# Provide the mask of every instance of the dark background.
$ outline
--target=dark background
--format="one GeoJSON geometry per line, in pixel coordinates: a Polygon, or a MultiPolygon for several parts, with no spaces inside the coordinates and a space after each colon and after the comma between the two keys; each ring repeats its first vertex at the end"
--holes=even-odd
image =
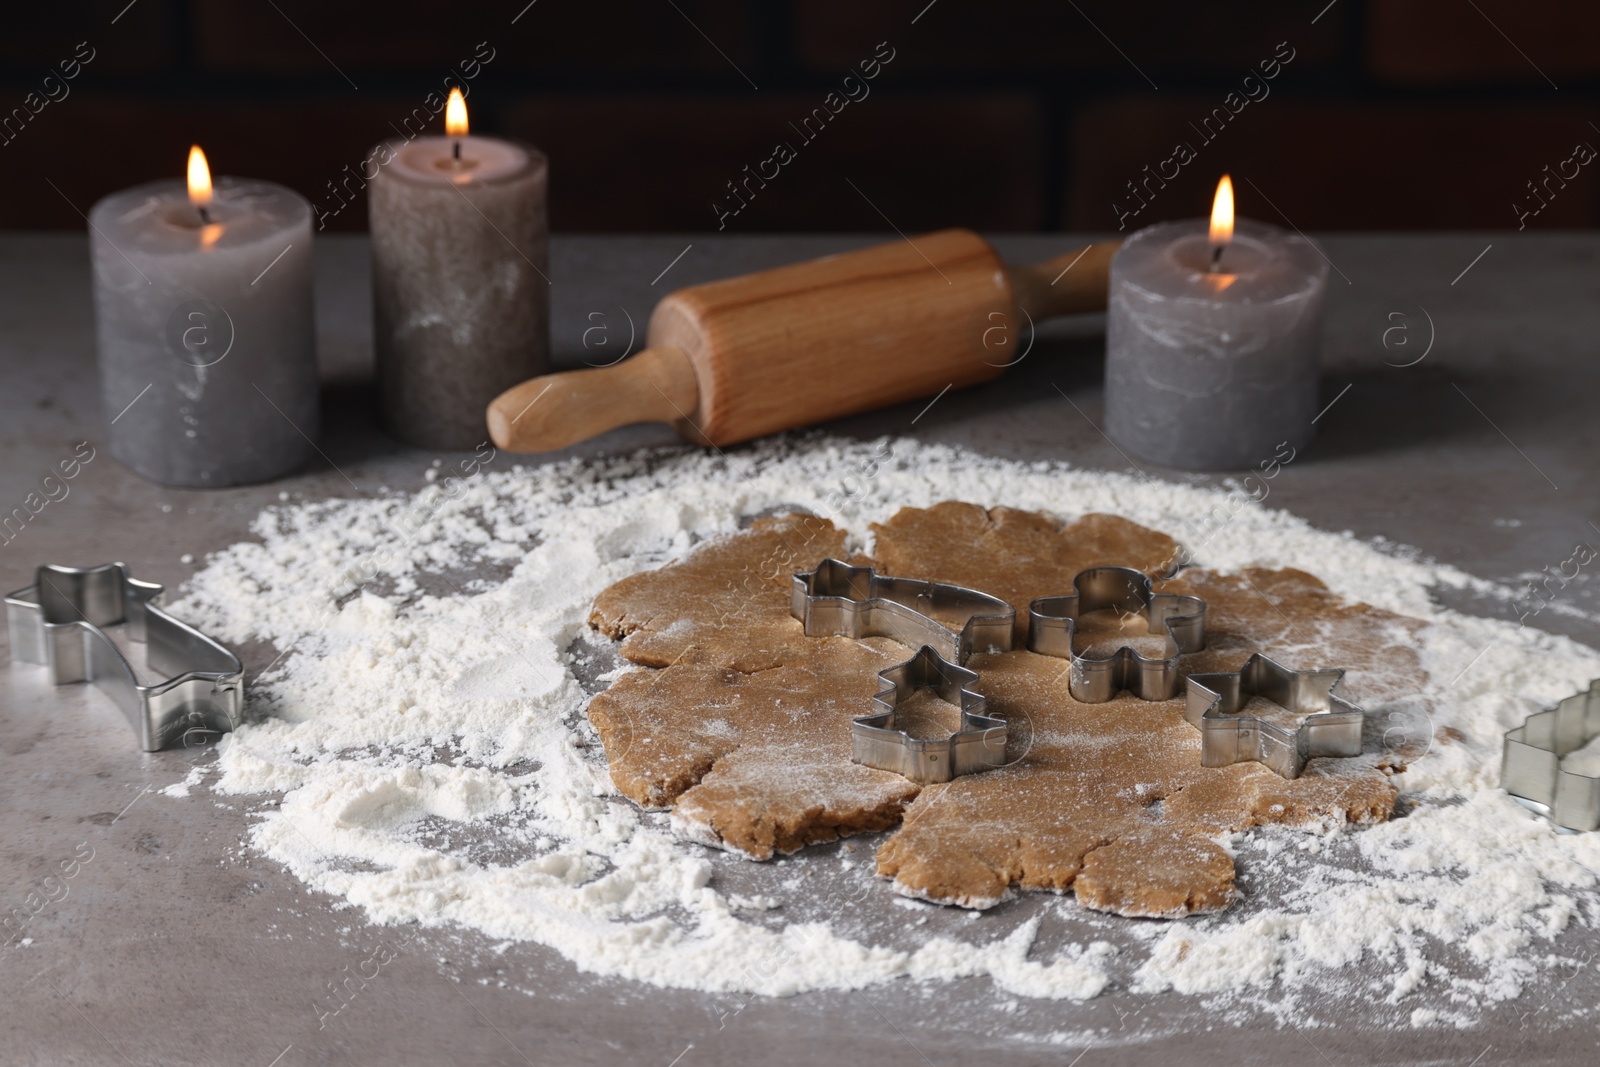
{"type": "MultiPolygon", "coordinates": [[[[1234,173],[1241,213],[1305,229],[1517,228],[1513,201],[1538,206],[1525,189],[1587,142],[1600,147],[1600,3],[1588,0],[1253,0],[1149,4],[1110,0],[542,0],[388,0],[90,0],[11,6],[0,34],[0,117],[10,114],[85,40],[95,52],[64,98],[11,125],[0,148],[0,228],[76,229],[96,198],[140,180],[180,176],[188,143],[200,142],[218,173],[270,178],[297,189],[326,211],[339,206],[329,187],[350,176],[365,154],[485,41],[495,57],[470,84],[474,130],[530,139],[552,157],[552,227],[561,231],[712,231],[727,184],[788,139],[799,155],[727,225],[727,232],[925,229],[961,224],[991,231],[1116,230],[1112,201],[1183,139],[1199,154],[1133,223],[1204,213],[1218,173],[1234,173]],[[884,40],[896,51],[863,100],[849,105],[809,144],[789,130],[884,40]],[[1189,130],[1281,43],[1295,51],[1265,100],[1247,105],[1210,144],[1189,130]]],[[[1529,228],[1592,227],[1600,210],[1594,164],[1550,190],[1529,228]]],[[[327,218],[328,229],[364,229],[364,197],[327,218]]]]}

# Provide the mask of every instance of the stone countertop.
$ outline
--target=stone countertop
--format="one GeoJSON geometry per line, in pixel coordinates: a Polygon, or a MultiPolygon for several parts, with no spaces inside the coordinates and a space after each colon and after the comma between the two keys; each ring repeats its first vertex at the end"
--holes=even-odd
{"type": "MultiPolygon", "coordinates": [[[[1115,988],[1086,1003],[1025,1001],[1010,1013],[987,979],[750,1001],[730,1015],[730,999],[585,976],[551,950],[520,944],[497,956],[459,931],[426,932],[356,1009],[319,1031],[311,999],[385,935],[241,845],[248,815],[202,792],[182,803],[152,792],[180,780],[205,751],[137,752],[120,712],[85,687],[48,694],[19,670],[0,676],[0,900],[8,911],[84,842],[96,856],[68,893],[28,922],[29,944],[2,948],[7,1062],[294,1065],[337,1062],[782,1063],[1073,1063],[1093,1031],[1094,1062],[1253,1062],[1319,1054],[1330,1062],[1472,1062],[1490,1045],[1528,1063],[1592,1054],[1594,1033],[1511,1001],[1469,1031],[1396,1030],[1408,1010],[1381,1001],[1338,1007],[1342,1025],[1299,1034],[1268,1015],[1219,1021],[1193,997],[1148,997],[1115,988]]],[[[1600,506],[1592,489],[1600,438],[1589,409],[1600,383],[1600,235],[1330,236],[1323,245],[1332,263],[1320,438],[1274,481],[1269,501],[1321,527],[1386,539],[1508,586],[1568,559],[1579,541],[1600,546],[1600,506]]],[[[0,579],[7,591],[30,584],[37,563],[126,561],[137,576],[177,588],[206,554],[248,536],[248,522],[284,490],[301,499],[420,487],[433,454],[400,446],[377,430],[370,387],[370,298],[364,238],[318,239],[318,334],[325,387],[322,447],[329,461],[270,485],[215,491],[170,490],[143,482],[108,455],[95,378],[87,242],[77,234],[0,238],[0,513],[21,505],[49,468],[87,438],[99,452],[70,487],[0,548],[0,579]]],[[[1099,433],[1102,322],[1093,315],[1047,325],[1026,358],[993,385],[835,422],[828,430],[849,437],[906,435],[1020,459],[1061,458],[1083,467],[1127,471],[1133,464],[1099,433]]],[[[558,238],[552,242],[553,337],[558,365],[609,361],[669,288],[871,243],[868,237],[558,238]]],[[[1585,573],[1528,623],[1593,643],[1600,593],[1585,573]]],[[[678,440],[666,427],[629,427],[562,454],[596,455],[678,440]]],[[[1071,246],[1062,236],[998,238],[1009,260],[1043,259],[1071,246]]],[[[1592,968],[1553,995],[1580,1005],[1600,998],[1592,968]]],[[[1514,619],[1512,603],[1451,597],[1453,607],[1514,619]]],[[[1140,466],[1147,475],[1215,486],[1228,479],[1140,466]]],[[[1573,956],[1600,944],[1593,929],[1571,930],[1573,956]]]]}

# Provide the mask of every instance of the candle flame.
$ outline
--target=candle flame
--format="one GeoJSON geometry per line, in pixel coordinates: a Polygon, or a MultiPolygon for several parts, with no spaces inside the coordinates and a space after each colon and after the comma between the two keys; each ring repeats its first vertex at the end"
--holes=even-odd
{"type": "Polygon", "coordinates": [[[198,145],[192,145],[189,153],[187,165],[187,179],[188,193],[191,203],[198,208],[204,208],[210,205],[213,195],[212,180],[206,157],[198,145]]]}
{"type": "Polygon", "coordinates": [[[1213,247],[1224,247],[1233,237],[1235,214],[1233,188],[1230,177],[1224,174],[1218,183],[1214,199],[1210,220],[1210,241],[1213,247]]]}
{"type": "Polygon", "coordinates": [[[459,88],[452,88],[448,98],[445,113],[445,123],[447,135],[453,138],[461,138],[467,136],[469,128],[467,111],[463,95],[459,88]]]}

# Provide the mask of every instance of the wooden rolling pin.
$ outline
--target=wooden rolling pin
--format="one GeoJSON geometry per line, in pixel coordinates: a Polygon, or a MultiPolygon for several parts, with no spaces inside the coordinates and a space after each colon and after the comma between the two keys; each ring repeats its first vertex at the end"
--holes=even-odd
{"type": "Polygon", "coordinates": [[[954,229],[678,290],[661,299],[649,321],[647,348],[615,366],[545,375],[517,385],[493,400],[487,410],[488,429],[497,447],[517,453],[556,450],[624,424],[667,421],[692,442],[720,446],[994,379],[1016,358],[1030,335],[1028,320],[1105,308],[1110,260],[1120,241],[1094,244],[1032,266],[1007,267],[988,243],[972,231],[954,229]]]}

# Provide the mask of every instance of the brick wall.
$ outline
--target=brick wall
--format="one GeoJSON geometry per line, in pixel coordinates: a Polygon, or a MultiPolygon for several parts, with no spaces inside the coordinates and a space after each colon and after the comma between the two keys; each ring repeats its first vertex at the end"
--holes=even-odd
{"type": "MultiPolygon", "coordinates": [[[[218,172],[272,178],[333,209],[331,187],[452,77],[468,81],[474,129],[530,139],[552,156],[552,225],[568,231],[916,230],[959,224],[990,230],[1108,230],[1204,212],[1218,173],[1234,173],[1242,213],[1307,229],[1591,227],[1600,211],[1600,188],[1578,145],[1600,145],[1600,5],[1588,0],[1237,0],[1228,3],[1022,0],[417,0],[86,0],[10,11],[0,43],[0,228],[76,229],[97,197],[142,180],[179,175],[188,143],[201,142],[218,172]],[[768,181],[751,180],[781,145],[793,154],[768,181]]],[[[329,229],[363,229],[364,202],[328,215],[329,229]]]]}

